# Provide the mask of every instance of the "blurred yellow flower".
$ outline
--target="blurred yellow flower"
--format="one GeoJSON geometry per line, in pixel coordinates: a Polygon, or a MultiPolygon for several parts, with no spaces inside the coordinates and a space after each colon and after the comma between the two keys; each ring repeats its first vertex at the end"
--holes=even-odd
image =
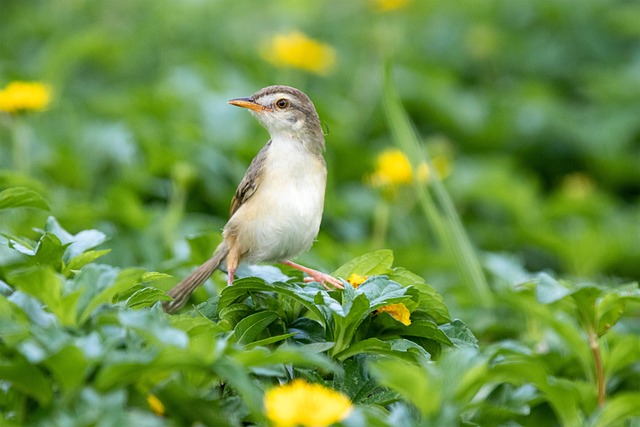
{"type": "Polygon", "coordinates": [[[280,34],[275,36],[262,48],[261,55],[264,59],[277,67],[290,67],[300,69],[318,74],[325,75],[331,72],[335,66],[336,58],[336,54],[334,49],[328,45],[309,38],[304,34],[300,32],[294,32],[287,34],[280,34]]]}
{"type": "Polygon", "coordinates": [[[374,8],[381,12],[388,12],[399,9],[404,8],[409,2],[409,0],[372,0],[374,4],[374,8]]]}
{"type": "Polygon", "coordinates": [[[301,379],[297,379],[288,384],[272,388],[265,393],[264,402],[266,416],[278,427],[294,427],[298,426],[311,427],[324,427],[345,419],[352,409],[352,404],[346,396],[336,391],[318,384],[311,384],[301,379]]]}
{"type": "Polygon", "coordinates": [[[376,311],[381,312],[385,312],[391,315],[393,318],[407,326],[411,324],[410,316],[410,312],[407,308],[403,303],[396,303],[398,304],[393,304],[381,307],[376,311]]]}
{"type": "Polygon", "coordinates": [[[163,403],[154,395],[150,393],[147,397],[147,402],[149,406],[154,413],[159,416],[164,416],[165,412],[165,407],[163,403]]]}
{"type": "MultiPolygon", "coordinates": [[[[379,154],[376,160],[376,170],[371,176],[371,184],[375,187],[379,187],[394,186],[410,184],[413,180],[413,169],[407,157],[401,150],[395,149],[388,149],[379,154]]],[[[451,170],[451,164],[448,158],[439,155],[434,157],[431,161],[435,170],[441,179],[449,175],[451,170]]],[[[417,179],[421,182],[428,182],[431,178],[431,171],[426,163],[421,163],[417,169],[417,179]]]]}
{"type": "Polygon", "coordinates": [[[49,105],[51,98],[51,90],[49,86],[39,82],[31,82],[15,81],[8,84],[4,89],[0,90],[0,112],[16,113],[24,111],[37,111],[42,110],[49,105]]]}
{"type": "Polygon", "coordinates": [[[367,280],[368,276],[360,276],[359,274],[353,273],[347,278],[347,282],[348,282],[355,288],[356,288],[367,280]]]}
{"type": "Polygon", "coordinates": [[[412,167],[407,157],[401,150],[395,149],[388,149],[379,154],[376,160],[376,169],[371,178],[372,184],[377,187],[391,185],[411,184],[413,177],[412,167]]]}

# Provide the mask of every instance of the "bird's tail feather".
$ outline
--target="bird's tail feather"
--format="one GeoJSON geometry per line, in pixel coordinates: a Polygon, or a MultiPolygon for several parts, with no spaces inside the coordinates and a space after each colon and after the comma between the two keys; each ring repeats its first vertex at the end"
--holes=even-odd
{"type": "Polygon", "coordinates": [[[196,288],[206,281],[225,258],[229,251],[226,245],[222,244],[217,248],[212,257],[200,266],[166,294],[174,299],[163,303],[163,308],[165,312],[172,313],[184,306],[190,296],[196,288]]]}

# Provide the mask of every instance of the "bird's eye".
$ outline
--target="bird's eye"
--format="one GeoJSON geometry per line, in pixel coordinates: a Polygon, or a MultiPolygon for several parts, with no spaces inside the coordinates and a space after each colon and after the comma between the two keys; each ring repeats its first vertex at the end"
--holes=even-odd
{"type": "Polygon", "coordinates": [[[289,102],[288,100],[283,98],[284,99],[281,99],[277,100],[275,104],[277,108],[282,109],[284,109],[288,107],[289,106],[289,102]]]}

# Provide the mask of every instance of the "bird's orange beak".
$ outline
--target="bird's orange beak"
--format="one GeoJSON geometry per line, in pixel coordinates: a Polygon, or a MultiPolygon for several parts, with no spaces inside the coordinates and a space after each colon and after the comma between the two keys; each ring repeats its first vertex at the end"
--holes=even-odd
{"type": "Polygon", "coordinates": [[[228,101],[229,104],[240,107],[249,109],[257,112],[261,112],[270,109],[257,103],[251,98],[236,98],[228,101]]]}

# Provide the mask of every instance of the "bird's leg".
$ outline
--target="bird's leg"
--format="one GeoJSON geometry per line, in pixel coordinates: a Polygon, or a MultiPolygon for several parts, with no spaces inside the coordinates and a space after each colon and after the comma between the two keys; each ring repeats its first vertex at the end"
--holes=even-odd
{"type": "Polygon", "coordinates": [[[236,270],[240,261],[240,256],[239,252],[236,248],[235,241],[232,240],[232,245],[226,260],[228,277],[227,282],[228,286],[232,285],[234,278],[236,270]]]}
{"type": "Polygon", "coordinates": [[[281,263],[283,264],[301,271],[309,275],[311,280],[305,279],[305,282],[310,281],[314,281],[322,284],[327,290],[332,288],[326,284],[328,283],[335,288],[340,289],[344,289],[344,286],[340,280],[332,276],[310,268],[297,264],[289,260],[286,260],[281,263]]]}

